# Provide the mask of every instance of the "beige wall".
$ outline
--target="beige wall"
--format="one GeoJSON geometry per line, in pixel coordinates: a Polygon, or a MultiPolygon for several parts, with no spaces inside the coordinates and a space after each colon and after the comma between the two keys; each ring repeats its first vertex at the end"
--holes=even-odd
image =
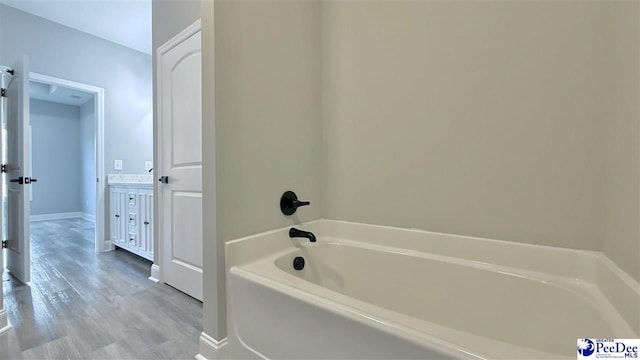
{"type": "MultiPolygon", "coordinates": [[[[216,225],[205,224],[205,234],[215,232],[218,245],[240,237],[319,218],[321,213],[321,165],[320,161],[321,103],[320,0],[259,0],[245,1],[217,0],[214,7],[211,3],[203,3],[204,54],[203,64],[215,64],[215,75],[205,67],[204,74],[204,133],[213,133],[213,115],[215,112],[215,162],[205,157],[205,174],[215,165],[216,193],[216,225]],[[279,198],[285,190],[293,190],[304,200],[311,200],[311,206],[301,208],[294,216],[286,217],[279,210],[279,198]],[[206,44],[212,44],[211,33],[215,33],[215,52],[206,44]]],[[[205,332],[218,339],[224,337],[224,279],[219,277],[217,291],[205,280],[205,332]],[[207,294],[218,293],[218,318],[214,319],[207,303],[207,294]]],[[[204,185],[205,197],[205,220],[214,212],[205,196],[212,191],[210,181],[204,185]]],[[[207,255],[214,252],[209,243],[205,243],[205,269],[207,255]]],[[[204,149],[205,156],[214,152],[209,143],[204,149]]],[[[223,264],[218,261],[219,275],[224,275],[223,264]]],[[[215,251],[223,253],[223,249],[219,247],[215,251]]]]}
{"type": "Polygon", "coordinates": [[[640,150],[639,102],[640,74],[639,69],[640,45],[640,10],[638,1],[624,3],[608,3],[605,9],[607,23],[606,44],[604,100],[605,104],[604,114],[606,143],[605,173],[605,198],[604,231],[602,250],[623,269],[640,282],[640,150]]]}
{"type": "Polygon", "coordinates": [[[324,216],[328,218],[476,236],[545,245],[596,250],[600,247],[603,202],[602,93],[603,29],[602,2],[435,2],[405,1],[381,2],[325,1],[323,7],[323,156],[324,216]]]}

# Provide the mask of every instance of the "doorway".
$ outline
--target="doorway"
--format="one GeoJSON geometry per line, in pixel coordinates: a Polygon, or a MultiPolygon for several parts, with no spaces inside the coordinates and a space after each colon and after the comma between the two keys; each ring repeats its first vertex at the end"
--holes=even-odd
{"type": "Polygon", "coordinates": [[[47,228],[38,222],[56,220],[75,220],[68,224],[78,227],[78,231],[86,233],[93,228],[94,252],[110,251],[109,243],[105,243],[104,201],[106,188],[104,177],[104,89],[93,86],[35,73],[30,73],[30,93],[32,121],[31,129],[32,173],[43,179],[33,186],[31,205],[31,221],[45,230],[47,228]]]}

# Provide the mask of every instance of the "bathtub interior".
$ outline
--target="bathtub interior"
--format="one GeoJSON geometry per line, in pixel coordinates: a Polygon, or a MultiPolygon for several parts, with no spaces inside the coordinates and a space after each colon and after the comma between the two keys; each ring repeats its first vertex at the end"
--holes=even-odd
{"type": "Polygon", "coordinates": [[[428,322],[514,345],[557,354],[571,354],[573,349],[567,347],[567,340],[582,337],[611,337],[624,338],[634,336],[633,332],[593,284],[505,267],[489,266],[453,258],[387,248],[374,249],[351,242],[324,241],[315,246],[299,249],[275,259],[275,265],[284,272],[324,288],[361,301],[428,322]],[[305,267],[299,271],[292,267],[293,258],[300,256],[305,259],[305,267]]]}
{"type": "MultiPolygon", "coordinates": [[[[336,221],[320,220],[299,226],[318,235],[318,243],[311,244],[299,239],[289,239],[285,228],[232,241],[226,244],[228,277],[232,268],[240,269],[284,286],[283,294],[302,290],[311,297],[328,299],[338,305],[337,299],[346,299],[341,305],[356,306],[360,303],[374,318],[380,314],[388,315],[395,313],[417,329],[424,323],[443,330],[449,327],[485,337],[487,344],[523,345],[516,347],[573,357],[575,348],[566,346],[581,337],[638,337],[640,319],[636,320],[640,302],[640,294],[637,283],[630,281],[604,255],[590,252],[517,244],[500,241],[336,221]],[[292,263],[295,256],[305,257],[306,265],[302,271],[293,270],[292,263]],[[448,291],[433,291],[445,287],[448,291]]],[[[228,301],[229,329],[234,327],[233,303],[228,301]]],[[[227,282],[228,294],[233,293],[227,282]]],[[[460,333],[453,329],[450,334],[460,333]]]]}

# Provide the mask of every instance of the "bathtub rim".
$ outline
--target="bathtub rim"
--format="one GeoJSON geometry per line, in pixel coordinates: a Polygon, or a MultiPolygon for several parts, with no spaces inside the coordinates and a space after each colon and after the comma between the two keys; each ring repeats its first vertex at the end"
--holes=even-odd
{"type": "MultiPolygon", "coordinates": [[[[563,354],[551,353],[459,330],[408,315],[355,298],[298,278],[291,274],[285,273],[285,282],[280,281],[282,274],[273,275],[274,271],[278,273],[283,271],[272,264],[272,260],[288,254],[296,250],[290,249],[275,254],[258,262],[232,267],[229,272],[230,280],[239,277],[275,291],[283,295],[321,308],[330,312],[346,316],[351,320],[381,329],[393,336],[402,336],[405,340],[419,343],[423,346],[435,347],[440,351],[458,358],[466,358],[479,360],[500,358],[507,359],[521,358],[526,359],[570,359],[563,354]],[[390,328],[382,329],[381,324],[390,328]],[[271,274],[264,275],[265,270],[271,274]],[[501,349],[497,353],[494,349],[501,349]]],[[[240,337],[232,320],[230,326],[234,336],[240,337]]],[[[252,348],[253,353],[261,355],[252,348]]],[[[233,311],[232,304],[229,311],[233,311]]]]}
{"type": "MultiPolygon", "coordinates": [[[[350,241],[434,253],[447,256],[454,250],[457,257],[474,262],[500,265],[524,270],[542,272],[590,283],[596,286],[624,319],[640,319],[640,285],[602,252],[562,248],[540,245],[513,242],[460,235],[433,232],[417,229],[408,229],[333,220],[320,219],[295,225],[301,229],[314,232],[320,240],[327,237],[344,238],[350,241]],[[544,265],[545,271],[541,271],[541,260],[553,260],[550,267],[548,261],[544,265]],[[527,260],[524,262],[513,262],[514,258],[527,260]]],[[[225,272],[228,277],[231,267],[244,265],[289,249],[311,246],[306,239],[290,239],[287,233],[291,226],[277,229],[233,240],[225,243],[226,260],[225,272]]],[[[634,331],[640,335],[640,321],[636,324],[627,322],[634,331]]],[[[227,301],[227,314],[231,313],[227,301]]]]}
{"type": "MultiPolygon", "coordinates": [[[[320,306],[328,312],[332,306],[350,309],[351,319],[358,316],[368,319],[374,319],[373,326],[379,322],[389,324],[395,331],[407,334],[425,334],[426,344],[457,350],[478,358],[517,358],[520,354],[532,359],[544,359],[569,358],[562,354],[548,352],[470,332],[420,318],[355,297],[298,276],[295,271],[283,268],[284,263],[290,264],[289,260],[294,256],[303,256],[303,253],[319,246],[339,246],[385,253],[395,249],[352,241],[321,238],[317,243],[299,248],[291,247],[246,264],[232,267],[229,272],[230,277],[239,276],[301,301],[320,306]]],[[[611,324],[618,323],[616,328],[628,331],[626,323],[594,284],[586,282],[575,283],[571,279],[554,275],[500,266],[481,264],[466,260],[439,255],[398,251],[392,255],[417,257],[424,260],[444,263],[476,270],[521,278],[572,293],[581,298],[595,309],[600,309],[603,316],[611,324]]]]}

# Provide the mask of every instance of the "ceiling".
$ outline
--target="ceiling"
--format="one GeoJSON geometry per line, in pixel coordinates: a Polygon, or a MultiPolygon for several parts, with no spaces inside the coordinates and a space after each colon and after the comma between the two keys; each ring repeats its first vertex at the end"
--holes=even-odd
{"type": "Polygon", "coordinates": [[[80,106],[93,99],[93,94],[68,88],[51,85],[34,81],[30,81],[29,88],[30,98],[39,100],[76,106],[80,106]]]}
{"type": "Polygon", "coordinates": [[[119,44],[142,52],[151,55],[151,0],[0,0],[1,3],[32,14],[44,18],[119,44]]]}

